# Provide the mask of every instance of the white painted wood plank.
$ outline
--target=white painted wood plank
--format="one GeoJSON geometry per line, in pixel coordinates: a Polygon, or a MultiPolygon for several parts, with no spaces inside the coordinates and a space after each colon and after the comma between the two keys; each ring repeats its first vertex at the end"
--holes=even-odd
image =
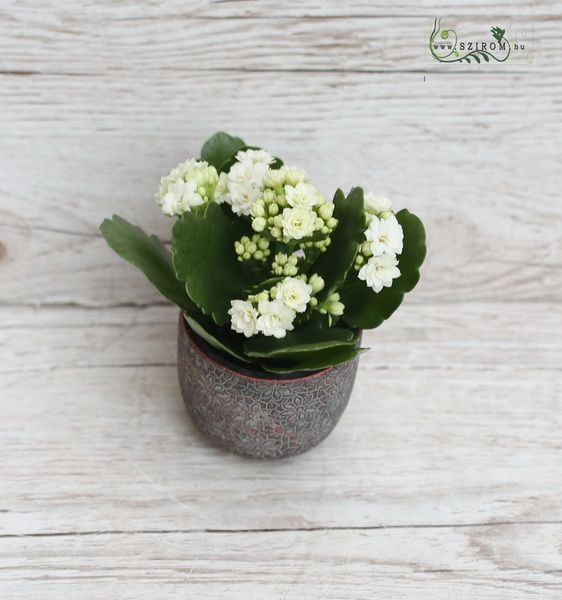
{"type": "Polygon", "coordinates": [[[124,72],[142,77],[165,71],[173,73],[176,77],[186,72],[212,70],[235,71],[401,71],[434,70],[444,73],[459,71],[471,76],[492,70],[501,76],[512,69],[532,73],[557,71],[562,49],[559,33],[559,22],[551,17],[536,18],[512,23],[509,17],[477,16],[458,20],[463,40],[493,41],[489,28],[498,23],[507,30],[506,37],[513,43],[524,41],[527,51],[522,60],[515,49],[507,63],[443,65],[430,57],[427,47],[434,20],[421,16],[401,18],[392,17],[380,18],[355,17],[320,19],[287,18],[207,19],[187,20],[179,18],[155,17],[122,18],[114,14],[77,15],[74,8],[66,14],[59,14],[55,24],[40,11],[28,16],[21,15],[0,25],[0,71],[39,74],[104,75],[109,72],[118,77],[124,72]],[[528,28],[527,38],[519,31],[528,28]],[[532,45],[533,58],[527,54],[532,45]]]}
{"type": "MultiPolygon", "coordinates": [[[[470,371],[495,371],[509,375],[510,371],[529,370],[557,371],[562,366],[562,308],[560,304],[496,303],[491,304],[479,303],[420,304],[405,302],[399,311],[379,329],[364,332],[363,345],[373,349],[362,357],[362,369],[374,379],[384,375],[383,370],[439,370],[463,373],[470,371]]],[[[176,362],[176,341],[178,311],[172,306],[156,306],[143,309],[127,307],[113,309],[87,310],[76,308],[9,308],[0,309],[0,372],[8,373],[67,368],[89,368],[151,365],[174,366],[176,362]]]]}
{"type": "Polygon", "coordinates": [[[397,206],[407,206],[421,215],[428,227],[430,253],[422,284],[415,297],[422,301],[556,299],[561,283],[562,232],[551,223],[561,220],[559,190],[562,179],[559,154],[561,85],[557,79],[540,88],[540,82],[510,75],[513,91],[492,89],[486,77],[472,79],[469,91],[464,77],[447,77],[454,91],[445,105],[434,98],[441,88],[437,78],[427,86],[413,76],[318,75],[288,74],[281,80],[272,74],[255,74],[249,79],[237,74],[191,75],[187,78],[157,77],[144,82],[129,78],[127,94],[115,78],[9,78],[10,88],[3,88],[5,136],[0,146],[4,175],[0,184],[1,241],[5,248],[3,261],[6,283],[0,292],[2,303],[76,302],[87,305],[154,302],[159,298],[140,277],[110,254],[99,239],[69,237],[51,230],[95,235],[100,220],[115,211],[166,238],[171,222],[158,215],[151,199],[159,175],[190,153],[197,153],[201,142],[212,130],[225,127],[273,150],[291,162],[305,166],[326,194],[359,183],[392,196],[397,206]],[[295,88],[299,88],[305,112],[296,116],[292,130],[270,114],[283,114],[295,88]],[[272,124],[266,136],[260,130],[264,121],[272,124]],[[192,86],[209,91],[204,95],[191,93],[192,86]],[[20,211],[31,201],[36,210],[20,211]],[[36,177],[25,176],[32,164],[36,177]],[[532,200],[529,196],[529,182],[533,182],[532,200]]]}
{"type": "MultiPolygon", "coordinates": [[[[31,233],[7,228],[0,228],[2,243],[6,249],[2,269],[5,280],[0,291],[0,302],[4,305],[28,305],[75,304],[83,306],[118,306],[124,303],[143,305],[163,302],[162,298],[145,279],[141,273],[112,253],[101,238],[73,236],[38,230],[31,233]]],[[[502,248],[499,239],[490,231],[488,240],[494,240],[486,249],[486,238],[468,237],[467,226],[457,221],[447,230],[447,223],[441,220],[428,226],[430,254],[422,270],[422,280],[418,287],[408,298],[409,302],[516,301],[557,301],[562,283],[562,271],[559,267],[559,249],[560,229],[550,229],[551,244],[537,247],[536,262],[526,263],[530,252],[527,246],[518,246],[513,238],[507,248],[502,248]],[[467,237],[455,238],[455,224],[467,237]]],[[[509,230],[504,228],[505,239],[509,239],[509,230]]]]}
{"type": "Polygon", "coordinates": [[[288,0],[282,3],[274,3],[267,0],[191,0],[187,2],[180,0],[148,0],[140,3],[136,0],[126,0],[116,3],[109,0],[80,0],[71,7],[52,0],[39,3],[35,0],[5,0],[2,7],[4,16],[12,20],[37,18],[38,13],[52,25],[67,26],[75,24],[82,19],[89,20],[104,18],[109,19],[137,20],[148,19],[178,20],[206,18],[231,18],[236,19],[255,16],[267,18],[290,17],[316,17],[381,16],[408,17],[419,15],[430,18],[439,16],[462,15],[473,17],[478,15],[529,16],[549,15],[556,16],[562,14],[562,3],[558,0],[496,0],[492,3],[487,0],[470,0],[460,3],[455,0],[437,2],[429,0],[401,0],[391,3],[378,0],[355,0],[343,3],[337,0],[312,0],[305,3],[294,0],[288,0]]]}
{"type": "Polygon", "coordinates": [[[2,375],[2,419],[0,424],[2,497],[0,508],[0,531],[5,534],[21,534],[103,530],[252,529],[481,523],[485,522],[562,521],[559,438],[562,403],[559,373],[533,370],[516,373],[434,370],[405,372],[402,368],[374,373],[362,367],[351,403],[335,431],[320,447],[298,458],[276,462],[257,462],[230,455],[212,447],[196,432],[181,402],[174,367],[139,366],[130,368],[66,369],[2,375]]]}
{"type": "Polygon", "coordinates": [[[59,310],[2,310],[0,387],[2,398],[0,425],[1,470],[0,533],[11,534],[106,530],[236,529],[482,523],[494,521],[554,521],[562,519],[562,482],[559,477],[562,388],[559,333],[562,321],[559,305],[534,305],[534,317],[526,316],[531,305],[462,305],[408,306],[384,327],[365,336],[373,350],[362,357],[357,385],[349,408],[332,437],[313,452],[288,461],[257,463],[214,450],[195,430],[182,405],[175,374],[175,310],[163,307],[109,311],[59,310]]]}
{"type": "Polygon", "coordinates": [[[400,529],[396,530],[223,533],[188,533],[74,536],[2,539],[0,546],[0,590],[7,599],[19,600],[39,597],[52,600],[77,593],[92,600],[112,598],[137,600],[154,598],[246,599],[370,600],[375,597],[390,600],[472,600],[479,597],[488,600],[553,600],[560,597],[562,590],[559,544],[562,526],[558,525],[501,525],[447,529],[400,529]]]}

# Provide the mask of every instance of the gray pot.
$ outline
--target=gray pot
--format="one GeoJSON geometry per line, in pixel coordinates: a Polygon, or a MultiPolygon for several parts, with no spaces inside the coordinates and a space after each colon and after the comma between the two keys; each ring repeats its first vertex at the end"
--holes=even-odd
{"type": "Polygon", "coordinates": [[[305,452],[323,441],[336,425],[348,403],[354,384],[358,363],[358,357],[346,363],[331,368],[288,376],[278,376],[258,370],[243,368],[227,359],[189,329],[182,314],[180,314],[178,341],[178,371],[180,386],[186,407],[196,425],[216,444],[229,451],[255,458],[281,458],[305,452]]]}

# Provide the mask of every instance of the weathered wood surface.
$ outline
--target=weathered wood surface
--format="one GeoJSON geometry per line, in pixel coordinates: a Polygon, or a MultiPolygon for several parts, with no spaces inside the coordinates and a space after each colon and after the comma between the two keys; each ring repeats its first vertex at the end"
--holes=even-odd
{"type": "MultiPolygon", "coordinates": [[[[190,72],[243,70],[247,71],[353,71],[362,72],[385,71],[468,71],[469,65],[444,65],[428,58],[427,43],[435,19],[419,16],[401,18],[354,16],[304,19],[300,17],[195,19],[139,16],[133,19],[121,18],[116,7],[111,10],[97,12],[86,18],[73,10],[61,11],[57,18],[46,20],[41,11],[30,14],[18,11],[0,45],[2,71],[26,74],[61,74],[87,76],[106,74],[136,73],[140,75],[169,72],[176,76],[190,72]],[[38,41],[30,48],[18,43],[28,36],[38,41]],[[139,55],[138,48],[150,46],[150,51],[139,55]]],[[[533,56],[523,61],[516,58],[511,64],[499,65],[493,62],[477,66],[479,70],[553,71],[559,68],[557,61],[562,45],[559,34],[559,22],[546,15],[519,19],[510,31],[511,19],[497,16],[497,22],[507,28],[511,43],[526,43],[526,50],[534,49],[533,56]],[[530,32],[524,36],[527,26],[530,32]]],[[[476,16],[459,22],[465,39],[492,39],[490,32],[490,16],[476,16]]]]}
{"type": "Polygon", "coordinates": [[[7,0],[0,9],[0,598],[124,598],[491,599],[562,598],[562,370],[562,201],[561,1],[380,2],[361,0],[270,3],[262,0],[43,3],[7,0]],[[421,285],[392,320],[364,337],[372,352],[364,355],[350,407],[331,437],[309,454],[282,462],[252,462],[214,450],[195,430],[182,405],[175,373],[176,310],[165,305],[140,275],[111,254],[96,230],[101,220],[115,211],[167,240],[171,221],[159,216],[151,200],[160,174],[198,149],[204,139],[217,128],[232,131],[306,168],[326,194],[358,183],[388,195],[422,216],[428,228],[430,250],[421,285]],[[506,13],[534,24],[534,64],[457,72],[425,61],[426,26],[432,17],[456,15],[473,30],[506,21],[506,13]]]}
{"type": "Polygon", "coordinates": [[[167,239],[171,222],[157,213],[152,200],[158,177],[181,158],[196,152],[210,128],[230,128],[307,168],[328,196],[339,186],[347,189],[358,182],[392,196],[397,206],[406,205],[423,216],[431,243],[423,286],[416,292],[415,301],[492,300],[554,300],[561,286],[562,230],[551,225],[561,218],[562,203],[556,201],[559,191],[562,84],[559,79],[502,74],[502,86],[491,87],[487,77],[472,78],[466,91],[467,78],[457,74],[422,81],[421,75],[309,74],[192,74],[185,79],[163,74],[146,82],[129,78],[126,93],[119,78],[9,77],[10,86],[0,89],[4,102],[4,132],[0,147],[5,173],[0,183],[2,202],[0,210],[6,281],[0,291],[0,301],[5,304],[78,302],[89,307],[127,302],[144,304],[156,301],[158,296],[133,272],[105,249],[96,229],[103,218],[115,211],[167,239]],[[288,132],[286,122],[273,121],[267,136],[259,130],[270,114],[280,113],[292,97],[297,88],[304,107],[288,132]],[[178,127],[185,115],[204,114],[209,120],[178,127]],[[75,278],[61,280],[58,273],[73,270],[75,278]],[[447,87],[447,103],[440,101],[444,81],[447,87]],[[181,91],[208,89],[210,96],[181,91]],[[35,211],[21,211],[20,207],[31,201],[35,211]],[[267,102],[254,91],[267,88],[267,102]],[[332,109],[334,89],[337,93],[337,113],[332,109]],[[21,175],[32,168],[38,177],[21,175]]]}
{"type": "Polygon", "coordinates": [[[250,598],[356,600],[362,598],[381,598],[392,600],[407,598],[442,598],[447,600],[561,598],[559,547],[562,525],[500,525],[447,528],[386,528],[359,531],[223,532],[170,532],[165,534],[140,532],[127,536],[109,533],[78,536],[3,539],[0,548],[0,560],[9,567],[0,571],[0,587],[10,599],[53,598],[80,593],[81,597],[103,600],[111,598],[152,600],[156,598],[179,599],[190,597],[212,600],[223,598],[242,600],[250,598]],[[18,556],[26,556],[25,562],[18,561],[18,556]]]}

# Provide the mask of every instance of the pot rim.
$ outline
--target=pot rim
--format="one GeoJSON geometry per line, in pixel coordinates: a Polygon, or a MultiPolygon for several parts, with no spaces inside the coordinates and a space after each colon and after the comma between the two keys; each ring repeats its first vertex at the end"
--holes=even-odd
{"type": "MultiPolygon", "coordinates": [[[[249,375],[234,369],[223,363],[218,361],[202,349],[194,338],[185,318],[183,311],[180,310],[180,326],[191,342],[196,351],[207,360],[219,367],[223,368],[241,378],[257,382],[262,381],[272,383],[288,383],[311,379],[322,375],[334,369],[334,366],[318,370],[312,371],[306,375],[295,377],[284,377],[282,376],[275,378],[271,376],[260,377],[249,375]]],[[[256,370],[248,367],[248,371],[256,370]]]]}

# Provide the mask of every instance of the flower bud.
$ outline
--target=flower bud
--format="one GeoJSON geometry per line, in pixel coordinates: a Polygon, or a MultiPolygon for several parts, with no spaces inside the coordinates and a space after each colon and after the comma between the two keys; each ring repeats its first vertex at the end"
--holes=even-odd
{"type": "Polygon", "coordinates": [[[263,259],[264,257],[264,255],[262,251],[260,250],[256,250],[254,253],[254,259],[259,261],[263,259]]]}
{"type": "Polygon", "coordinates": [[[257,245],[253,242],[249,242],[246,246],[246,251],[250,253],[250,254],[254,254],[255,253],[257,249],[257,245]]]}
{"type": "Polygon", "coordinates": [[[266,227],[267,223],[265,219],[262,217],[258,217],[252,220],[252,227],[254,231],[259,232],[263,231],[266,227]]]}
{"type": "Polygon", "coordinates": [[[260,250],[264,251],[268,249],[269,247],[269,242],[268,240],[264,238],[260,238],[258,242],[258,246],[260,250]]]}
{"type": "Polygon", "coordinates": [[[280,238],[282,234],[282,233],[281,229],[277,227],[273,227],[271,230],[271,235],[275,238],[280,238]]]}
{"type": "Polygon", "coordinates": [[[323,290],[325,285],[323,278],[317,274],[312,274],[308,281],[309,284],[312,288],[312,293],[316,294],[323,290]]]}
{"type": "Polygon", "coordinates": [[[364,242],[363,242],[360,248],[360,251],[363,256],[368,257],[372,256],[371,242],[370,241],[366,241],[364,242]]]}
{"type": "Polygon", "coordinates": [[[244,252],[244,248],[243,244],[238,241],[236,241],[234,245],[236,254],[238,255],[242,255],[244,252]]]}
{"type": "Polygon", "coordinates": [[[321,230],[324,226],[324,220],[318,217],[319,218],[316,218],[314,226],[316,230],[321,230]]]}
{"type": "Polygon", "coordinates": [[[340,316],[343,314],[345,307],[343,303],[339,301],[335,301],[328,304],[327,305],[327,309],[329,313],[333,316],[340,316]]]}
{"type": "Polygon", "coordinates": [[[324,220],[328,220],[332,217],[334,209],[334,204],[330,202],[324,204],[319,207],[318,212],[319,216],[324,220]]]}
{"type": "Polygon", "coordinates": [[[251,256],[249,252],[244,252],[242,256],[243,259],[245,260],[249,260],[251,256]]]}
{"type": "Polygon", "coordinates": [[[269,214],[273,216],[274,216],[278,215],[279,211],[279,206],[276,202],[272,202],[274,203],[269,204],[268,209],[269,214]]]}
{"type": "Polygon", "coordinates": [[[337,219],[336,219],[332,217],[328,219],[326,224],[327,224],[328,227],[333,230],[337,225],[338,223],[337,219]]]}
{"type": "Polygon", "coordinates": [[[264,217],[265,215],[265,205],[263,201],[262,200],[258,200],[253,204],[251,209],[251,213],[253,217],[264,217]]]}

